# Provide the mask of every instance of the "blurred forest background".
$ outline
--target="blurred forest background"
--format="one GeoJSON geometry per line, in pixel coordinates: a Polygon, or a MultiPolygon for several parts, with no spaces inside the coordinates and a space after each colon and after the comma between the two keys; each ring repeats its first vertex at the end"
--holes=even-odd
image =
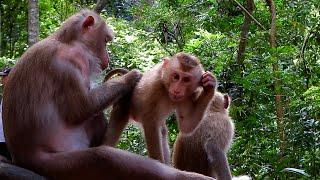
{"type": "MultiPolygon", "coordinates": [[[[108,68],[122,67],[144,71],[160,61],[161,57],[168,56],[180,51],[192,53],[200,58],[205,68],[217,75],[219,82],[219,90],[229,94],[233,99],[230,113],[236,125],[236,136],[228,157],[233,175],[247,174],[256,179],[320,179],[320,42],[320,0],[155,0],[129,0],[99,1],[100,8],[95,0],[21,0],[1,0],[0,13],[0,69],[13,66],[25,50],[34,43],[53,33],[67,17],[83,8],[98,9],[115,32],[116,39],[107,47],[112,59],[108,68]]],[[[138,154],[146,155],[144,140],[138,127],[130,125],[123,134],[119,147],[138,154]]],[[[170,131],[170,141],[172,147],[177,133],[174,115],[167,120],[170,131]]]]}

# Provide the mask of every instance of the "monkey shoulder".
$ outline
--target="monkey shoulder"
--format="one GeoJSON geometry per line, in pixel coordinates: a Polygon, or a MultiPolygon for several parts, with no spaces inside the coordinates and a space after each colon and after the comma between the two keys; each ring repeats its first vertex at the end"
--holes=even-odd
{"type": "Polygon", "coordinates": [[[20,64],[22,67],[29,68],[27,67],[31,68],[26,64],[32,64],[32,67],[38,68],[38,66],[42,66],[52,59],[57,50],[58,45],[59,43],[53,40],[47,38],[37,43],[30,47],[29,47],[27,51],[23,53],[18,62],[16,66],[19,68],[20,64]]]}

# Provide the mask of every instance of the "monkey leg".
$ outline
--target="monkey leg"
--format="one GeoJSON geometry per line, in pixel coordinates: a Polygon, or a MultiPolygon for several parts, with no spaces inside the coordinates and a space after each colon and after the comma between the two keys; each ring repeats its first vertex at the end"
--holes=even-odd
{"type": "MultiPolygon", "coordinates": [[[[51,179],[125,179],[173,179],[178,177],[176,176],[189,177],[188,174],[181,172],[160,163],[156,161],[121,150],[106,146],[102,146],[98,147],[71,152],[53,153],[46,153],[44,154],[30,165],[24,166],[42,175],[51,179]]],[[[190,174],[189,176],[202,177],[196,174],[190,174]]]]}
{"type": "Polygon", "coordinates": [[[170,155],[170,151],[168,139],[168,130],[164,120],[163,126],[162,124],[161,128],[161,132],[162,138],[161,137],[162,144],[162,148],[164,159],[165,164],[171,165],[169,164],[171,164],[170,155]]]}
{"type": "Polygon", "coordinates": [[[210,165],[212,168],[212,174],[215,175],[218,180],[231,180],[232,178],[229,166],[225,152],[215,145],[214,141],[209,139],[205,144],[204,148],[206,152],[208,161],[210,165]]]}
{"type": "Polygon", "coordinates": [[[130,104],[130,100],[131,96],[130,95],[126,95],[126,96],[120,99],[117,103],[113,105],[113,110],[112,110],[107,130],[105,136],[103,145],[104,144],[114,147],[118,141],[120,137],[123,130],[128,123],[129,119],[130,104]]]}
{"type": "Polygon", "coordinates": [[[150,159],[151,158],[158,160],[163,163],[165,162],[164,160],[162,142],[161,125],[160,125],[156,122],[152,121],[154,119],[149,119],[150,121],[147,122],[143,121],[143,126],[147,148],[150,159]]]}
{"type": "Polygon", "coordinates": [[[185,151],[184,149],[186,148],[184,140],[186,139],[180,136],[182,135],[180,134],[179,133],[174,144],[173,152],[172,157],[173,166],[178,169],[182,170],[186,170],[186,166],[188,159],[184,157],[186,157],[187,156],[185,151]]]}

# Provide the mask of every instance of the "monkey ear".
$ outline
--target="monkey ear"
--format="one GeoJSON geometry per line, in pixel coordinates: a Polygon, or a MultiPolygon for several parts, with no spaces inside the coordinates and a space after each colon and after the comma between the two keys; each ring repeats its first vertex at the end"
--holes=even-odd
{"type": "Polygon", "coordinates": [[[231,100],[231,97],[226,94],[224,96],[224,108],[227,109],[229,108],[231,100]]]}
{"type": "Polygon", "coordinates": [[[87,28],[94,25],[94,21],[95,21],[93,16],[90,16],[86,17],[85,21],[84,21],[82,26],[84,27],[82,28],[87,28]]]}
{"type": "Polygon", "coordinates": [[[167,68],[169,64],[169,60],[170,61],[168,57],[165,57],[161,60],[163,60],[163,63],[162,68],[167,68]]]}

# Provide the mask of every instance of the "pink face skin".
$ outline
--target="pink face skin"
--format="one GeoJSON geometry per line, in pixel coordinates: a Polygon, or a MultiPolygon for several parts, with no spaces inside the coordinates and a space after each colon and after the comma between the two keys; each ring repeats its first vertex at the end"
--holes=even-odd
{"type": "Polygon", "coordinates": [[[178,71],[173,69],[170,75],[170,79],[169,94],[170,99],[174,102],[178,102],[184,100],[184,98],[192,94],[196,88],[198,84],[199,83],[197,79],[192,73],[188,72],[178,71]]]}
{"type": "Polygon", "coordinates": [[[204,89],[205,93],[206,92],[214,91],[213,90],[216,86],[216,80],[213,75],[209,72],[206,72],[201,75],[203,76],[196,76],[200,73],[198,72],[193,72],[196,70],[191,70],[190,72],[186,72],[174,70],[171,70],[170,81],[171,83],[169,87],[169,95],[170,99],[174,102],[178,102],[183,100],[193,94],[197,87],[201,85],[204,89]]]}
{"type": "Polygon", "coordinates": [[[212,91],[216,85],[216,80],[213,75],[209,72],[203,72],[203,70],[200,66],[193,68],[190,70],[186,72],[187,71],[182,71],[180,65],[177,61],[172,61],[168,58],[164,58],[163,61],[164,60],[162,67],[166,72],[169,76],[167,81],[168,83],[168,90],[170,99],[174,102],[180,102],[189,97],[194,93],[199,86],[203,86],[205,92],[206,91],[212,91]]]}

